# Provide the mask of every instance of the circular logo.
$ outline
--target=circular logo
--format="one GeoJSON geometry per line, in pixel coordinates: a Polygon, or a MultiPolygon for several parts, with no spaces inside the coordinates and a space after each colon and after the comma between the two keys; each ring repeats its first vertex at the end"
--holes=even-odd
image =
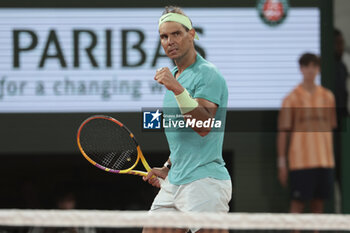
{"type": "Polygon", "coordinates": [[[258,0],[257,7],[259,14],[260,18],[268,25],[271,26],[275,26],[281,24],[285,19],[287,15],[288,9],[289,7],[288,0],[258,0]]]}

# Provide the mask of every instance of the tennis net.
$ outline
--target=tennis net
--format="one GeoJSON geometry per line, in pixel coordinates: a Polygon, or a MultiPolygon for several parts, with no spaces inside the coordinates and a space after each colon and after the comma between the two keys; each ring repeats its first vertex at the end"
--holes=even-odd
{"type": "Polygon", "coordinates": [[[143,227],[158,229],[158,232],[175,232],[168,228],[192,229],[197,228],[206,229],[210,232],[226,232],[222,230],[229,230],[229,232],[290,232],[293,230],[300,230],[300,232],[311,232],[315,231],[330,232],[350,232],[350,215],[332,214],[284,214],[262,213],[229,213],[225,214],[213,213],[186,213],[170,212],[152,213],[144,211],[111,211],[89,210],[32,210],[4,209],[0,211],[0,233],[54,233],[58,232],[85,233],[141,232],[143,227]]]}

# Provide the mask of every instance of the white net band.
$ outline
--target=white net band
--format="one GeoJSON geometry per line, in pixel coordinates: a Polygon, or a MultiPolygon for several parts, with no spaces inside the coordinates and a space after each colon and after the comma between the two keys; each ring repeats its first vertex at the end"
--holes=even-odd
{"type": "Polygon", "coordinates": [[[226,214],[210,213],[188,213],[170,212],[152,213],[144,211],[104,211],[82,210],[12,210],[0,210],[0,225],[5,226],[30,226],[53,227],[113,227],[126,228],[131,227],[182,228],[240,229],[267,229],[286,230],[290,229],[309,230],[333,230],[350,231],[350,215],[328,214],[275,214],[263,213],[259,214],[245,213],[230,213],[226,214]]]}

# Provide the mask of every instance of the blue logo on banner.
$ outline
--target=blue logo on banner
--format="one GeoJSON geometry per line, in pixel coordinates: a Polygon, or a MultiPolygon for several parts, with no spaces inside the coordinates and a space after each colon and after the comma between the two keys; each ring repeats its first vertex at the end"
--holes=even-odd
{"type": "Polygon", "coordinates": [[[156,112],[143,112],[143,128],[146,129],[160,129],[161,127],[161,117],[160,117],[162,113],[159,112],[159,108],[156,112]]]}

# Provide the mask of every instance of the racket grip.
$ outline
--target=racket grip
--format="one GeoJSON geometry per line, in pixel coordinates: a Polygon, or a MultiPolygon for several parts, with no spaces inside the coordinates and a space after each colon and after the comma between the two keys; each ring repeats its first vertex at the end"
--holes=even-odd
{"type": "MultiPolygon", "coordinates": [[[[138,175],[139,176],[143,176],[144,177],[148,175],[148,172],[138,171],[132,170],[130,171],[126,174],[138,175]]],[[[159,178],[154,175],[153,174],[152,178],[156,178],[161,179],[159,178]]]]}
{"type": "Polygon", "coordinates": [[[140,171],[136,171],[132,170],[126,173],[129,174],[141,176],[147,176],[148,173],[146,172],[140,171]]]}
{"type": "MultiPolygon", "coordinates": [[[[133,171],[129,171],[128,174],[136,175],[145,177],[146,175],[147,177],[148,172],[139,171],[131,170],[133,171]]],[[[150,178],[157,178],[159,180],[160,184],[161,187],[164,182],[164,179],[161,178],[154,175],[150,178]]]]}

